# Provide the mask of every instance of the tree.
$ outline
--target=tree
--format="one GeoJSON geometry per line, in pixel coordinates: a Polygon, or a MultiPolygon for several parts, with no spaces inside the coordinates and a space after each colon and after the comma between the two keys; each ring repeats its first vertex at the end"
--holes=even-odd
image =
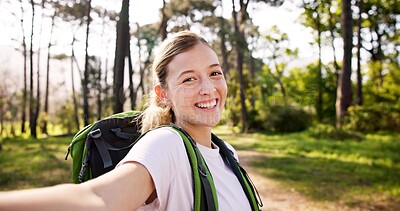
{"type": "Polygon", "coordinates": [[[387,91],[383,87],[385,76],[390,72],[395,70],[392,66],[392,64],[399,64],[399,54],[398,45],[394,44],[398,42],[398,17],[400,13],[400,6],[398,1],[385,1],[363,0],[362,14],[363,20],[361,38],[362,44],[361,48],[369,53],[368,63],[369,69],[369,80],[374,84],[373,93],[374,97],[373,102],[382,102],[387,100],[383,97],[387,91]]]}
{"type": "Polygon", "coordinates": [[[82,83],[82,88],[83,94],[82,92],[83,100],[84,122],[85,126],[89,124],[89,115],[90,117],[89,110],[89,102],[88,104],[89,98],[89,91],[88,86],[89,80],[88,82],[89,74],[89,58],[88,51],[89,33],[91,18],[90,14],[91,12],[91,0],[87,1],[87,11],[86,16],[87,20],[86,31],[86,35],[85,54],[85,64],[84,75],[82,83]]]}
{"type": "Polygon", "coordinates": [[[364,1],[362,0],[358,0],[358,8],[359,10],[358,15],[359,15],[357,23],[357,69],[356,74],[357,72],[357,78],[356,97],[356,104],[358,105],[362,105],[363,103],[362,83],[361,64],[361,55],[362,39],[361,35],[362,23],[362,14],[364,1]]]}
{"type": "Polygon", "coordinates": [[[247,119],[248,118],[247,107],[245,101],[246,97],[245,92],[243,73],[243,60],[245,43],[244,26],[246,20],[247,14],[247,8],[249,1],[245,2],[242,0],[239,1],[240,6],[239,10],[240,12],[241,18],[239,19],[235,6],[235,2],[236,1],[232,0],[232,15],[234,22],[235,39],[236,43],[235,47],[236,53],[236,68],[238,72],[239,86],[240,93],[241,115],[241,119],[242,125],[241,132],[247,133],[249,126],[247,119]]]}
{"type": "Polygon", "coordinates": [[[23,15],[24,17],[24,11],[23,4],[22,0],[20,0],[20,4],[21,12],[20,20],[22,35],[22,44],[23,50],[22,48],[23,58],[23,85],[24,83],[23,90],[23,94],[22,103],[21,114],[22,112],[21,119],[21,133],[25,133],[26,112],[27,92],[28,94],[27,87],[27,49],[24,26],[24,20],[23,15]]]}
{"type": "Polygon", "coordinates": [[[317,1],[313,1],[307,2],[303,0],[303,7],[305,10],[306,19],[306,23],[305,24],[310,26],[316,30],[317,34],[316,40],[318,47],[318,72],[317,76],[318,86],[318,93],[316,103],[316,108],[318,120],[320,123],[322,119],[322,108],[323,100],[322,93],[323,95],[322,73],[322,63],[321,59],[322,55],[322,46],[321,35],[323,30],[323,24],[321,23],[322,3],[323,2],[317,1]]]}
{"type": "Polygon", "coordinates": [[[113,91],[114,95],[114,103],[113,112],[118,113],[123,111],[123,104],[125,100],[124,91],[124,75],[125,59],[130,46],[129,45],[129,35],[130,37],[129,31],[130,27],[129,26],[129,0],[123,0],[121,10],[119,17],[120,17],[117,24],[117,31],[116,48],[114,66],[114,87],[113,91]]]}
{"type": "MultiPolygon", "coordinates": [[[[57,6],[55,6],[54,9],[53,13],[51,16],[51,20],[50,37],[47,48],[47,54],[46,73],[46,81],[45,96],[45,100],[44,111],[46,116],[48,115],[49,109],[49,94],[50,74],[50,60],[51,56],[50,54],[50,50],[52,46],[52,41],[54,25],[56,13],[57,6]]],[[[48,134],[47,127],[48,122],[48,118],[46,117],[44,120],[42,128],[42,133],[47,134],[48,134]]]]}
{"type": "Polygon", "coordinates": [[[161,19],[159,29],[157,34],[160,36],[161,40],[162,40],[166,39],[167,35],[167,25],[170,18],[166,13],[166,2],[167,1],[163,0],[163,6],[160,10],[161,14],[161,19]]]}
{"type": "Polygon", "coordinates": [[[342,2],[342,17],[341,21],[343,42],[344,43],[343,50],[343,63],[338,85],[337,89],[336,110],[336,125],[338,128],[342,126],[342,122],[343,118],[347,113],[347,109],[351,104],[351,93],[352,95],[351,86],[351,69],[352,49],[353,45],[352,44],[352,15],[351,2],[346,0],[342,2]]]}
{"type": "MultiPolygon", "coordinates": [[[[74,113],[74,117],[73,119],[79,130],[80,126],[79,109],[80,106],[77,97],[77,93],[75,87],[75,73],[74,66],[76,66],[80,77],[80,81],[83,81],[82,72],[79,64],[76,58],[74,49],[74,45],[76,41],[76,34],[81,26],[82,26],[84,22],[84,18],[86,14],[85,11],[85,2],[76,3],[71,5],[66,3],[62,4],[61,5],[61,1],[57,11],[57,15],[64,21],[70,23],[71,27],[71,51],[70,64],[71,78],[72,96],[74,113]]],[[[60,59],[63,59],[62,55],[60,59]]]]}
{"type": "Polygon", "coordinates": [[[37,133],[36,128],[37,124],[35,114],[35,104],[36,106],[35,100],[33,94],[34,93],[33,86],[34,85],[33,80],[33,52],[34,30],[35,10],[35,5],[33,0],[31,0],[32,15],[31,24],[30,46],[29,54],[30,64],[30,80],[29,99],[30,104],[29,107],[29,115],[30,129],[30,133],[32,137],[37,138],[37,133]]]}
{"type": "Polygon", "coordinates": [[[45,0],[42,0],[41,4],[40,2],[41,8],[40,12],[41,14],[41,22],[39,26],[38,41],[38,49],[36,54],[37,58],[37,63],[36,61],[37,69],[37,74],[36,81],[37,79],[36,85],[37,83],[36,95],[36,99],[35,116],[34,114],[35,119],[34,122],[37,122],[39,117],[40,110],[41,104],[41,95],[40,76],[41,52],[41,43],[42,39],[41,38],[43,27],[44,12],[45,6],[45,0]]]}
{"type": "Polygon", "coordinates": [[[158,45],[159,39],[156,37],[160,36],[158,34],[162,26],[155,23],[153,24],[149,24],[142,26],[138,26],[135,35],[137,39],[137,43],[139,52],[139,58],[138,58],[140,62],[139,67],[139,72],[140,78],[139,82],[136,87],[137,93],[141,89],[144,95],[148,93],[150,81],[149,82],[151,70],[149,72],[152,61],[154,46],[158,45]]]}
{"type": "Polygon", "coordinates": [[[283,100],[286,102],[286,97],[287,95],[285,86],[283,82],[283,77],[287,71],[287,67],[290,61],[297,57],[298,53],[298,49],[296,48],[292,49],[289,42],[288,35],[280,31],[277,26],[273,26],[269,31],[269,34],[265,36],[267,43],[267,48],[270,54],[268,57],[269,63],[265,65],[269,66],[267,69],[278,85],[280,89],[283,100]]]}
{"type": "Polygon", "coordinates": [[[337,28],[336,26],[340,19],[338,14],[337,13],[341,11],[337,9],[335,13],[331,11],[331,8],[336,8],[331,4],[333,4],[333,0],[329,0],[325,2],[325,8],[329,8],[326,10],[328,14],[328,26],[330,34],[331,37],[330,42],[332,48],[333,54],[333,63],[335,71],[336,84],[336,86],[339,80],[339,75],[340,69],[339,65],[337,61],[336,52],[335,42],[337,28]]]}
{"type": "MultiPolygon", "coordinates": [[[[236,9],[235,0],[232,0],[232,15],[234,30],[233,46],[234,46],[236,53],[236,62],[235,60],[236,67],[235,67],[238,73],[238,78],[240,90],[241,119],[242,125],[241,132],[246,133],[249,127],[248,120],[248,116],[246,102],[246,94],[245,96],[246,88],[244,83],[243,70],[244,58],[245,52],[248,52],[248,44],[246,38],[246,26],[252,22],[249,15],[247,10],[250,2],[250,0],[240,0],[239,5],[238,12],[236,9]]],[[[253,2],[260,2],[267,3],[273,6],[279,6],[284,2],[279,0],[256,0],[253,2]]]]}

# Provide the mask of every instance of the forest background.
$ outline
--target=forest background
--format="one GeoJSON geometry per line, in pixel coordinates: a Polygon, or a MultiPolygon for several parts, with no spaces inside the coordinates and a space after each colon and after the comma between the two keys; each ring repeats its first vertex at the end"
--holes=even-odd
{"type": "MultiPolygon", "coordinates": [[[[163,1],[159,11],[159,18],[153,23],[140,24],[130,21],[129,1],[10,1],[2,0],[3,24],[7,25],[5,33],[10,33],[8,44],[23,56],[15,56],[10,49],[3,53],[1,72],[2,76],[0,90],[0,134],[12,135],[28,133],[34,137],[43,134],[71,133],[96,120],[124,110],[143,108],[145,97],[152,85],[150,67],[157,45],[170,34],[180,30],[189,29],[202,34],[211,43],[218,54],[229,86],[227,105],[222,124],[240,127],[242,132],[260,130],[290,132],[303,130],[313,125],[322,124],[324,129],[349,129],[353,131],[368,132],[383,130],[400,131],[399,104],[400,87],[399,54],[399,2],[394,0],[382,1],[367,0],[347,1],[281,1],[277,0],[263,1],[163,1]],[[294,32],[299,37],[310,38],[308,48],[302,51],[279,26],[279,20],[262,19],[263,11],[256,8],[277,8],[287,5],[300,12],[293,26],[301,24],[306,31],[294,32]],[[261,22],[276,21],[276,24],[263,31],[259,30],[261,22]],[[306,51],[316,52],[314,57],[298,61],[306,51]],[[254,25],[252,12],[259,16],[259,25],[254,25]]],[[[131,7],[135,7],[135,1],[131,1],[131,7]]]]}
{"type": "Polygon", "coordinates": [[[148,1],[58,0],[0,0],[0,21],[2,28],[0,41],[0,189],[5,190],[47,186],[70,181],[70,163],[61,162],[72,135],[89,123],[122,111],[143,109],[149,91],[152,87],[151,64],[160,42],[174,32],[188,29],[201,34],[208,40],[218,54],[228,85],[228,99],[220,126],[216,130],[217,134],[234,145],[239,152],[251,155],[252,174],[275,181],[258,186],[269,210],[300,210],[320,207],[315,210],[400,210],[400,204],[400,66],[400,2],[395,0],[286,0],[180,0],[148,1]],[[298,192],[313,203],[292,196],[298,192]],[[323,205],[314,205],[322,201],[323,205]]]}

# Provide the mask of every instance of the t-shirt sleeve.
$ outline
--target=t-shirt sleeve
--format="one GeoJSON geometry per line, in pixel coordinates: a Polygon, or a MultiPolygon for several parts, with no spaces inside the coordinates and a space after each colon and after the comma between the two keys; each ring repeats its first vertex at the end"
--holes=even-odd
{"type": "Polygon", "coordinates": [[[168,194],[169,187],[174,177],[180,170],[179,161],[183,159],[187,159],[186,153],[181,136],[175,131],[169,128],[160,128],[149,132],[140,139],[132,148],[126,156],[117,166],[123,165],[130,162],[137,162],[143,165],[149,172],[154,182],[158,199],[161,204],[165,203],[166,197],[168,194]]]}

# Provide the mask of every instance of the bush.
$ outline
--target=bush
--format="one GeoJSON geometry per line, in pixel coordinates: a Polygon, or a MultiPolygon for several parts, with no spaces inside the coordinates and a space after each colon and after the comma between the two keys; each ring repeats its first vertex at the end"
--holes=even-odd
{"type": "Polygon", "coordinates": [[[261,125],[263,129],[270,131],[277,132],[295,132],[304,130],[308,128],[311,123],[312,118],[310,114],[307,113],[304,109],[297,107],[289,105],[281,105],[277,104],[275,105],[271,105],[264,110],[267,112],[258,112],[260,115],[256,117],[254,122],[261,125]]]}
{"type": "Polygon", "coordinates": [[[356,106],[350,107],[348,111],[349,113],[347,122],[344,126],[348,129],[363,132],[372,132],[388,130],[391,131],[400,132],[400,105],[392,105],[384,103],[367,106],[356,106]]]}
{"type": "Polygon", "coordinates": [[[319,124],[310,129],[310,134],[311,136],[319,139],[322,138],[332,139],[336,140],[340,140],[351,139],[360,141],[364,139],[363,135],[359,134],[359,133],[342,129],[338,129],[331,125],[323,124],[319,124]]]}
{"type": "Polygon", "coordinates": [[[265,130],[265,128],[263,126],[263,119],[262,121],[260,117],[259,119],[260,114],[259,110],[258,110],[253,109],[249,111],[248,116],[249,127],[252,129],[257,130],[265,130]]]}

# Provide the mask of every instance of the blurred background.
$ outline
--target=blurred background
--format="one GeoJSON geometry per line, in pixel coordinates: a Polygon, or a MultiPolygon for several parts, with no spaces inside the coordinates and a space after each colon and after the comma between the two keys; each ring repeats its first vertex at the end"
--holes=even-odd
{"type": "Polygon", "coordinates": [[[1,1],[1,15],[2,31],[1,36],[1,116],[1,134],[21,134],[28,130],[32,136],[49,133],[48,127],[58,127],[56,133],[70,133],[93,121],[124,110],[143,108],[143,99],[152,87],[150,66],[159,43],[169,35],[180,30],[191,30],[201,34],[211,43],[220,57],[220,61],[229,84],[229,97],[223,123],[240,127],[242,132],[254,129],[277,131],[296,131],[305,129],[313,123],[320,123],[362,131],[392,130],[400,132],[399,103],[399,59],[399,3],[395,1],[343,1],[298,1],[260,0],[237,1],[99,1],[1,1]],[[291,118],[283,127],[277,121],[291,118]]]}
{"type": "MultiPolygon", "coordinates": [[[[0,0],[0,166],[0,188],[7,189],[42,186],[67,181],[68,165],[56,170],[62,165],[58,158],[74,134],[86,125],[115,113],[130,110],[142,110],[152,84],[151,64],[159,45],[166,37],[180,30],[189,30],[199,33],[211,44],[218,55],[228,84],[228,98],[222,121],[215,131],[232,142],[239,150],[262,153],[249,163],[260,176],[284,184],[281,189],[295,190],[312,202],[305,204],[322,209],[396,210],[400,208],[400,66],[400,2],[396,0],[219,0],[132,0],[85,0],[0,0]],[[16,160],[27,158],[27,151],[31,150],[33,157],[41,155],[45,159],[54,158],[54,170],[49,170],[50,164],[28,170],[18,167],[16,160]],[[43,168],[57,175],[67,176],[53,181],[47,176],[18,182],[39,173],[43,168]]],[[[267,190],[266,198],[274,198],[273,193],[267,190]]]]}

